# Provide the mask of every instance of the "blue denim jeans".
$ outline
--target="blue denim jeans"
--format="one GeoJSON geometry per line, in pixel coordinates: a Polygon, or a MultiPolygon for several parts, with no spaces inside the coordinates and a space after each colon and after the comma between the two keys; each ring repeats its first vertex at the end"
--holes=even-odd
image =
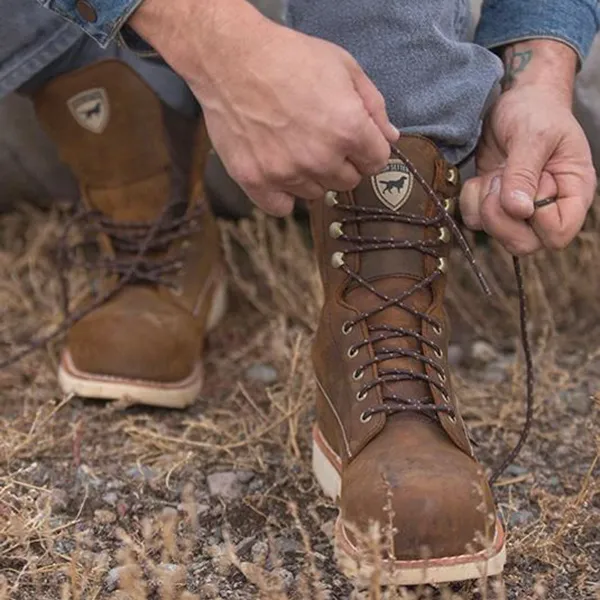
{"type": "MultiPolygon", "coordinates": [[[[435,140],[451,162],[460,162],[471,152],[479,136],[481,120],[502,71],[500,60],[489,51],[468,41],[470,29],[470,0],[379,0],[345,0],[355,10],[323,10],[322,3],[311,0],[289,0],[287,23],[305,33],[330,40],[346,48],[357,59],[385,96],[391,120],[403,131],[423,134],[435,140]]],[[[130,63],[167,103],[186,112],[192,110],[193,102],[185,86],[167,67],[143,60],[114,44],[103,50],[76,27],[37,5],[36,0],[2,0],[0,7],[0,96],[19,88],[30,91],[57,75],[106,57],[119,57],[130,63]]]]}

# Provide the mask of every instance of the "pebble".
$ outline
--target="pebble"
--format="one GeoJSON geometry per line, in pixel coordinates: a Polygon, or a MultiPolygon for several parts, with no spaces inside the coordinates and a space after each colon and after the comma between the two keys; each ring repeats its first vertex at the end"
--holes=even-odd
{"type": "Polygon", "coordinates": [[[242,488],[241,483],[234,472],[219,472],[208,475],[207,482],[211,496],[218,496],[229,499],[234,499],[240,496],[242,492],[242,488]]]}
{"type": "Polygon", "coordinates": [[[255,473],[251,471],[237,471],[236,474],[237,478],[240,482],[244,484],[248,484],[255,477],[255,473]]]}
{"type": "Polygon", "coordinates": [[[588,394],[582,391],[578,392],[574,392],[568,400],[568,405],[571,410],[577,414],[582,416],[588,415],[592,408],[593,402],[593,398],[588,394]]]}
{"type": "Polygon", "coordinates": [[[253,544],[251,551],[252,563],[259,565],[264,565],[267,559],[269,552],[269,547],[266,541],[260,540],[253,544]]]}
{"type": "Polygon", "coordinates": [[[144,465],[139,466],[135,465],[126,470],[126,474],[129,478],[137,480],[141,480],[150,481],[156,477],[156,473],[153,469],[149,467],[144,465]]]}
{"type": "Polygon", "coordinates": [[[278,568],[273,571],[273,573],[283,584],[286,590],[289,590],[293,584],[294,580],[294,576],[289,570],[282,568],[278,568]]]}
{"type": "Polygon", "coordinates": [[[450,365],[454,366],[458,366],[462,364],[465,357],[465,352],[462,346],[455,344],[451,344],[448,349],[448,361],[450,365]]]}
{"type": "Polygon", "coordinates": [[[509,522],[510,526],[515,527],[523,526],[534,519],[534,515],[531,511],[527,510],[522,510],[514,512],[510,515],[509,522]]]}
{"type": "Polygon", "coordinates": [[[473,343],[471,350],[472,359],[480,363],[486,364],[491,362],[497,357],[497,353],[495,349],[487,342],[482,340],[478,340],[473,343]]]}
{"type": "Polygon", "coordinates": [[[113,523],[117,520],[116,516],[112,511],[100,509],[94,512],[94,520],[99,524],[105,525],[113,523]]]}
{"type": "Polygon", "coordinates": [[[126,568],[121,566],[113,568],[108,572],[104,582],[105,588],[108,592],[113,592],[118,588],[120,579],[126,568]]]}
{"type": "Polygon", "coordinates": [[[299,542],[294,539],[284,536],[278,536],[274,541],[275,547],[280,554],[293,554],[302,553],[303,547],[299,542]]]}
{"type": "Polygon", "coordinates": [[[66,491],[59,488],[52,489],[50,496],[50,507],[53,514],[59,513],[65,511],[68,505],[69,497],[66,491]]]}
{"type": "Polygon", "coordinates": [[[528,470],[525,468],[515,464],[513,464],[508,466],[506,470],[506,474],[507,474],[514,477],[518,477],[524,475],[528,473],[528,470]]]}
{"type": "Polygon", "coordinates": [[[246,376],[250,379],[267,385],[275,383],[278,378],[278,374],[275,368],[269,364],[255,363],[246,370],[246,376]]]}
{"type": "Polygon", "coordinates": [[[117,503],[118,499],[118,495],[114,492],[109,492],[105,494],[102,497],[103,502],[111,506],[115,506],[117,503]]]}

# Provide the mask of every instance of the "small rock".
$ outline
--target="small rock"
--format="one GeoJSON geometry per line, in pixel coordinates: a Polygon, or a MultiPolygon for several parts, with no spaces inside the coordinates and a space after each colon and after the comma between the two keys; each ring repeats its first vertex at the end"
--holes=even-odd
{"type": "Polygon", "coordinates": [[[461,345],[455,344],[451,344],[448,349],[448,360],[449,364],[453,366],[457,366],[461,365],[465,357],[465,352],[461,345]]]}
{"type": "Polygon", "coordinates": [[[568,401],[568,405],[570,409],[574,412],[579,415],[588,415],[592,408],[593,404],[593,398],[588,394],[582,391],[580,392],[574,392],[570,397],[568,401]]]}
{"type": "Polygon", "coordinates": [[[278,536],[274,541],[274,545],[278,552],[282,555],[287,554],[291,554],[302,553],[303,549],[302,545],[297,541],[291,538],[284,536],[278,536]]]}
{"type": "Polygon", "coordinates": [[[528,473],[528,470],[525,468],[515,464],[513,464],[508,466],[506,470],[506,474],[507,474],[514,477],[518,477],[524,475],[528,473]]]}
{"type": "Polygon", "coordinates": [[[94,512],[94,520],[99,524],[105,525],[110,524],[115,522],[117,518],[115,514],[112,511],[99,509],[94,512]]]}
{"type": "Polygon", "coordinates": [[[237,471],[236,474],[238,480],[243,484],[247,484],[252,481],[252,480],[255,476],[255,473],[251,471],[237,471]]]}
{"type": "Polygon", "coordinates": [[[286,590],[289,590],[292,585],[294,581],[294,576],[289,570],[282,568],[278,568],[273,571],[273,573],[283,584],[286,590]]]}
{"type": "Polygon", "coordinates": [[[511,513],[509,520],[509,524],[513,527],[517,527],[522,526],[526,524],[534,519],[534,514],[530,511],[526,510],[522,510],[511,513]]]}
{"type": "Polygon", "coordinates": [[[265,564],[269,553],[269,547],[267,542],[260,540],[253,544],[251,551],[252,563],[262,566],[265,564]]]}
{"type": "Polygon", "coordinates": [[[250,379],[257,381],[266,385],[272,384],[276,382],[278,378],[278,374],[275,368],[269,364],[255,363],[246,370],[246,376],[250,379]]]}
{"type": "Polygon", "coordinates": [[[129,478],[137,480],[142,480],[149,481],[155,478],[156,474],[154,470],[148,466],[142,465],[134,465],[127,470],[126,474],[129,478]]]}
{"type": "Polygon", "coordinates": [[[335,520],[333,519],[323,523],[322,524],[320,528],[322,532],[326,535],[329,540],[333,539],[334,530],[335,524],[335,520]]]}
{"type": "Polygon", "coordinates": [[[482,340],[478,340],[472,345],[471,352],[472,357],[474,361],[485,364],[489,363],[497,357],[497,353],[495,349],[488,343],[482,340]]]}
{"type": "Polygon", "coordinates": [[[250,483],[248,487],[248,492],[253,493],[259,491],[264,487],[264,481],[260,478],[254,478],[250,483]]]}
{"type": "Polygon", "coordinates": [[[53,514],[59,513],[65,511],[68,505],[69,497],[66,491],[59,488],[52,489],[50,496],[50,507],[53,514]]]}
{"type": "Polygon", "coordinates": [[[234,499],[238,497],[242,494],[242,485],[235,472],[219,472],[208,475],[207,482],[211,496],[218,496],[229,499],[234,499]]]}
{"type": "Polygon", "coordinates": [[[104,582],[105,589],[109,592],[113,592],[118,588],[120,580],[125,571],[126,567],[119,566],[112,569],[108,572],[104,582]]]}
{"type": "Polygon", "coordinates": [[[111,506],[116,506],[118,499],[118,495],[114,492],[108,492],[102,496],[102,501],[111,506]]]}

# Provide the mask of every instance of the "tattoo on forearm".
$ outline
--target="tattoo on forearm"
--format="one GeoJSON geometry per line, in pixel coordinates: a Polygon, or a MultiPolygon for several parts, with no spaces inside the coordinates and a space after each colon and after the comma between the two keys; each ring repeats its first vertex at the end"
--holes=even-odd
{"type": "Polygon", "coordinates": [[[503,81],[503,85],[504,89],[509,89],[516,80],[517,76],[521,73],[525,71],[532,59],[533,55],[533,50],[527,50],[517,51],[513,48],[507,48],[505,55],[505,75],[503,81]]]}

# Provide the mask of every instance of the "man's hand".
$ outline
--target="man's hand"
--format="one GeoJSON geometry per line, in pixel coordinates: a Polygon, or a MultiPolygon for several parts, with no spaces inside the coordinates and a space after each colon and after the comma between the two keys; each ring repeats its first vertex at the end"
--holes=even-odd
{"type": "Polygon", "coordinates": [[[596,177],[588,143],[582,130],[572,114],[572,100],[577,58],[575,52],[564,44],[551,40],[537,40],[515,44],[506,51],[506,75],[503,92],[493,107],[485,123],[477,155],[478,176],[466,182],[461,195],[461,214],[470,229],[482,229],[500,241],[512,255],[525,255],[544,247],[554,249],[564,248],[579,232],[593,200],[596,186],[596,177]],[[534,201],[556,196],[556,202],[539,208],[534,208],[534,201]]]}
{"type": "Polygon", "coordinates": [[[228,171],[256,204],[271,214],[284,215],[292,210],[295,196],[310,199],[322,198],[329,189],[341,191],[353,189],[364,175],[374,174],[384,167],[389,157],[390,145],[400,134],[388,120],[383,97],[352,57],[336,45],[300,34],[266,19],[244,0],[145,0],[129,23],[147,39],[188,83],[200,102],[211,140],[228,171]]]}

